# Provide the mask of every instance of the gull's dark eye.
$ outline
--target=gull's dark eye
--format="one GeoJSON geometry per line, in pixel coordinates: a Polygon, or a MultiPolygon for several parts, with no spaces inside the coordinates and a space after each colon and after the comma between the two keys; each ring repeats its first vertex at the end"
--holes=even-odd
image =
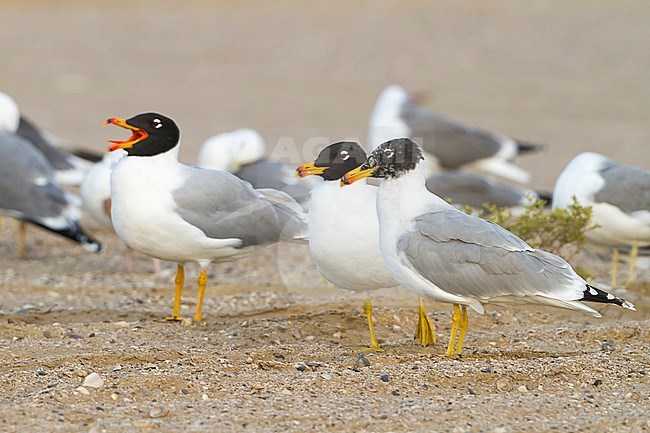
{"type": "Polygon", "coordinates": [[[344,150],[339,153],[339,154],[342,159],[342,160],[346,161],[345,160],[349,159],[350,156],[348,151],[344,150]]]}
{"type": "Polygon", "coordinates": [[[390,148],[387,148],[382,151],[382,156],[385,158],[392,158],[395,152],[394,150],[390,148]]]}
{"type": "Polygon", "coordinates": [[[154,118],[152,122],[152,126],[156,129],[158,129],[162,127],[163,125],[161,120],[157,118],[154,118]]]}

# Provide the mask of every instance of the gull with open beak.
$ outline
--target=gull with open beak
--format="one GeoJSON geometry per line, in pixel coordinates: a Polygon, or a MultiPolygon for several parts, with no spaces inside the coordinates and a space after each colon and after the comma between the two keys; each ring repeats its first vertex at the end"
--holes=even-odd
{"type": "Polygon", "coordinates": [[[210,263],[230,261],[243,257],[254,247],[282,240],[305,241],[307,236],[307,218],[295,201],[282,192],[273,190],[254,190],[251,185],[224,171],[203,169],[184,165],[178,161],[180,130],[172,119],[157,113],[143,113],[128,119],[110,118],[105,123],[119,126],[131,131],[131,137],[124,141],[110,140],[108,151],[124,149],[128,154],[118,162],[111,175],[111,217],[116,233],[130,247],[149,256],[177,263],[176,292],[171,320],[180,320],[181,295],[184,283],[184,265],[188,262],[197,262],[201,269],[198,279],[199,293],[194,321],[202,320],[202,304],[207,282],[207,268],[210,263]]]}
{"type": "Polygon", "coordinates": [[[395,279],[417,294],[439,302],[453,303],[454,309],[451,336],[446,355],[461,354],[468,323],[467,305],[479,313],[484,313],[484,303],[508,305],[530,303],[542,304],[579,311],[599,317],[600,313],[582,302],[611,303],[634,311],[632,303],[589,285],[561,257],[531,247],[517,236],[497,225],[458,210],[426,189],[422,151],[416,143],[406,137],[388,141],[376,148],[363,165],[347,173],[340,184],[346,185],[367,177],[382,178],[377,199],[381,250],[389,270],[395,279]]]}

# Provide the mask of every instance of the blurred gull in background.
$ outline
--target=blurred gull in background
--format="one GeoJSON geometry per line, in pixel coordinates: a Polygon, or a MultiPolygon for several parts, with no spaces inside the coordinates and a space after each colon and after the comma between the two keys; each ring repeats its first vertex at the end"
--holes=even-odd
{"type": "MultiPolygon", "coordinates": [[[[524,153],[539,151],[544,146],[510,138],[500,134],[490,132],[449,119],[420,106],[403,88],[397,85],[391,85],[386,88],[377,99],[370,121],[368,144],[371,150],[383,142],[392,138],[407,137],[420,142],[425,153],[434,156],[440,168],[448,169],[471,168],[508,179],[520,183],[528,183],[531,177],[530,173],[511,162],[515,157],[524,153]]],[[[429,164],[435,159],[430,157],[429,164]]]]}
{"type": "Polygon", "coordinates": [[[566,167],[557,180],[553,194],[553,208],[565,208],[572,204],[574,196],[582,206],[591,206],[593,211],[593,222],[597,227],[587,233],[589,240],[597,244],[613,247],[612,266],[612,287],[617,285],[618,251],[619,247],[626,246],[631,248],[628,278],[626,284],[633,282],[635,265],[640,247],[650,246],[650,171],[632,166],[620,164],[600,154],[592,152],[584,152],[575,157],[566,167]]]}

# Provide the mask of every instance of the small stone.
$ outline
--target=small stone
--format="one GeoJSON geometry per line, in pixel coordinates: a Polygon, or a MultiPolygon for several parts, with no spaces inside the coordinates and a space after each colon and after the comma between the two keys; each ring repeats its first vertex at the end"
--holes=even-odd
{"type": "Polygon", "coordinates": [[[203,401],[207,401],[209,399],[208,395],[204,393],[201,397],[203,401]]]}
{"type": "Polygon", "coordinates": [[[370,363],[367,358],[365,358],[362,354],[360,355],[359,355],[353,367],[353,370],[358,372],[362,368],[370,366],[370,363]]]}
{"type": "Polygon", "coordinates": [[[248,356],[245,361],[248,365],[249,364],[253,363],[253,358],[249,356],[249,358],[248,356]]]}
{"type": "Polygon", "coordinates": [[[36,371],[36,374],[40,376],[44,376],[48,374],[47,373],[44,369],[40,368],[39,367],[36,371]]]}
{"type": "Polygon", "coordinates": [[[503,427],[498,427],[494,429],[493,428],[492,433],[507,433],[507,430],[503,427]]]}
{"type": "Polygon", "coordinates": [[[118,399],[119,395],[116,393],[112,393],[110,396],[110,398],[114,401],[116,401],[118,399]]]}
{"type": "Polygon", "coordinates": [[[76,370],[75,370],[74,374],[79,377],[84,377],[88,376],[88,372],[84,370],[80,369],[76,370]]]}
{"type": "Polygon", "coordinates": [[[491,373],[492,371],[491,367],[489,366],[485,366],[480,369],[480,372],[485,373],[491,373]]]}
{"type": "Polygon", "coordinates": [[[99,374],[93,372],[87,376],[86,377],[83,383],[84,388],[85,387],[96,388],[100,388],[104,385],[104,381],[99,375],[99,374]]]}
{"type": "Polygon", "coordinates": [[[301,364],[300,364],[295,367],[298,371],[302,372],[306,370],[306,366],[301,364]]]}
{"type": "Polygon", "coordinates": [[[476,395],[476,393],[472,388],[468,387],[467,386],[468,393],[471,395],[476,395]]]}
{"type": "Polygon", "coordinates": [[[517,389],[518,391],[524,393],[522,392],[527,392],[528,390],[528,388],[524,385],[520,385],[517,389]]]}
{"type": "Polygon", "coordinates": [[[281,391],[281,394],[286,395],[291,395],[292,393],[289,389],[285,388],[281,391]]]}
{"type": "Polygon", "coordinates": [[[323,373],[322,372],[321,377],[326,380],[331,380],[333,376],[328,373],[323,373]]]}
{"type": "Polygon", "coordinates": [[[124,321],[118,321],[113,323],[113,326],[120,328],[126,328],[130,326],[130,325],[128,322],[124,321]]]}
{"type": "Polygon", "coordinates": [[[496,381],[496,387],[499,391],[503,392],[507,392],[512,390],[512,386],[510,382],[506,379],[505,378],[501,378],[496,381]]]}
{"type": "Polygon", "coordinates": [[[338,339],[342,338],[342,333],[339,331],[338,331],[333,334],[334,339],[335,338],[340,338],[338,339]]]}
{"type": "Polygon", "coordinates": [[[91,393],[85,387],[81,386],[80,386],[76,388],[76,392],[77,391],[81,394],[85,395],[89,395],[91,393]]]}
{"type": "Polygon", "coordinates": [[[315,336],[311,335],[306,337],[305,338],[306,341],[311,341],[315,340],[315,336]]]}
{"type": "Polygon", "coordinates": [[[594,386],[600,386],[602,384],[602,380],[600,379],[596,379],[593,383],[594,386]]]}
{"type": "Polygon", "coordinates": [[[113,371],[120,371],[122,368],[122,366],[118,364],[119,365],[114,366],[112,370],[113,371]]]}
{"type": "Polygon", "coordinates": [[[186,327],[191,327],[193,324],[193,319],[191,318],[184,318],[181,322],[181,326],[186,327]]]}
{"type": "Polygon", "coordinates": [[[385,374],[381,376],[380,375],[380,380],[383,382],[389,382],[389,375],[385,374]]]}
{"type": "Polygon", "coordinates": [[[394,390],[390,392],[392,393],[391,394],[394,396],[400,396],[400,393],[398,391],[394,390]]]}
{"type": "Polygon", "coordinates": [[[168,415],[169,411],[165,406],[159,405],[155,405],[157,406],[153,406],[149,412],[149,417],[152,418],[160,418],[164,417],[168,415]]]}

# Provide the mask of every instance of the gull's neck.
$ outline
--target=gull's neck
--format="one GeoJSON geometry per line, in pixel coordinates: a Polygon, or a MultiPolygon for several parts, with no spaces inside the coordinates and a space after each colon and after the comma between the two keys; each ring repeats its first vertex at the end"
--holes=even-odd
{"type": "Polygon", "coordinates": [[[380,220],[397,220],[402,222],[412,218],[422,213],[433,211],[446,208],[450,206],[447,202],[427,190],[425,183],[425,168],[423,163],[419,163],[414,170],[412,170],[402,175],[398,178],[389,178],[382,180],[377,203],[380,220]]]}

